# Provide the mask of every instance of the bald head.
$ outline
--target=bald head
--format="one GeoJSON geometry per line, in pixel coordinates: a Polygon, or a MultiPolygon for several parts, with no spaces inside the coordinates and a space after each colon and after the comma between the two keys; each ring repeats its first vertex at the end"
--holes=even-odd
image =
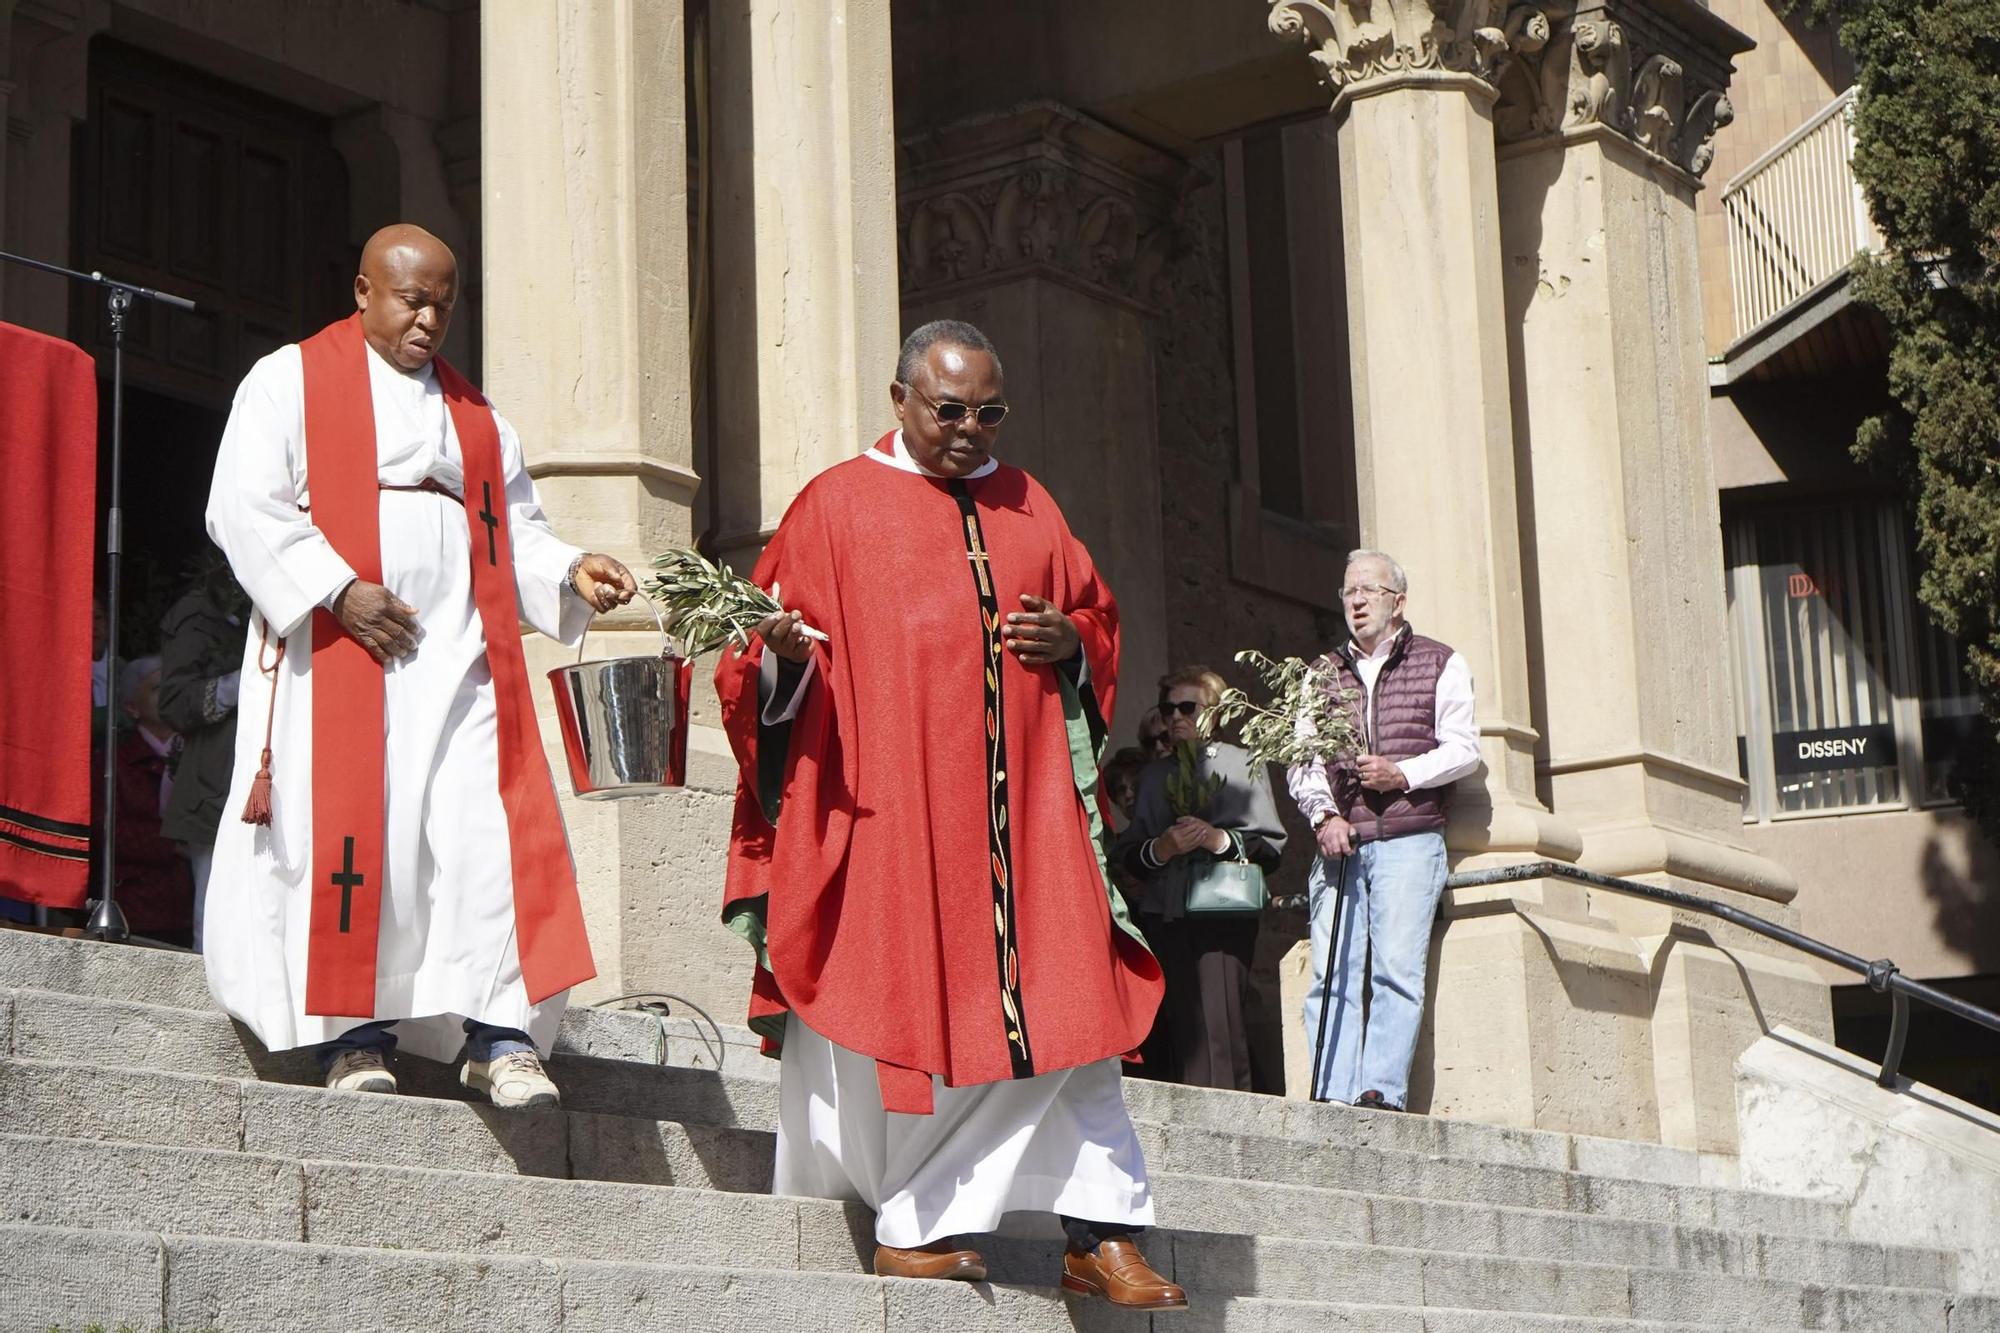
{"type": "Polygon", "coordinates": [[[407,373],[422,369],[439,352],[445,339],[457,293],[456,258],[441,240],[415,224],[399,223],[378,230],[365,244],[354,290],[365,339],[376,352],[407,373]]]}

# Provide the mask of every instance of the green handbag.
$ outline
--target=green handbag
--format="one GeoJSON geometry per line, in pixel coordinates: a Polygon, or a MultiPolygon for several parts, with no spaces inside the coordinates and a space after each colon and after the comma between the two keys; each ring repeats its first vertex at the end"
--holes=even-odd
{"type": "Polygon", "coordinates": [[[1185,911],[1190,915],[1213,914],[1255,914],[1264,911],[1270,899],[1263,870],[1246,859],[1213,861],[1190,867],[1185,911]]]}

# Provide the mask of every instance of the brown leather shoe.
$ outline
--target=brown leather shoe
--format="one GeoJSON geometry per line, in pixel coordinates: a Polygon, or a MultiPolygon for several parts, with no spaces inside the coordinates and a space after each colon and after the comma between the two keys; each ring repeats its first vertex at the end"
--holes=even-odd
{"type": "Polygon", "coordinates": [[[898,1248],[878,1244],[874,1261],[876,1276],[977,1282],[986,1280],[987,1269],[981,1255],[976,1250],[956,1247],[947,1239],[916,1248],[898,1248]]]}
{"type": "Polygon", "coordinates": [[[1187,1299],[1182,1288],[1168,1281],[1149,1266],[1133,1241],[1106,1239],[1093,1252],[1066,1251],[1061,1286],[1066,1294],[1103,1297],[1112,1305],[1130,1309],[1171,1310],[1187,1308],[1187,1299]]]}

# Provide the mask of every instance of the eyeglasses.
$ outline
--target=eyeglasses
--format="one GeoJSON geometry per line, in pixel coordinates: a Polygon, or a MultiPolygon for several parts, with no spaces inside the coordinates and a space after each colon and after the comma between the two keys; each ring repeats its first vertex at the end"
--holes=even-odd
{"type": "Polygon", "coordinates": [[[1169,738],[1165,732],[1140,734],[1139,741],[1142,748],[1149,749],[1165,746],[1169,738]]]}
{"type": "Polygon", "coordinates": [[[928,405],[939,425],[955,425],[964,420],[969,413],[975,414],[978,426],[989,429],[999,426],[1010,410],[1006,403],[987,403],[974,408],[962,402],[933,400],[912,385],[906,383],[904,387],[928,405]]]}
{"type": "Polygon", "coordinates": [[[1371,597],[1378,597],[1399,595],[1397,590],[1380,585],[1364,585],[1342,586],[1338,591],[1339,597],[1344,601],[1358,595],[1365,595],[1371,597]]]}
{"type": "Polygon", "coordinates": [[[1186,700],[1174,702],[1164,700],[1159,703],[1158,708],[1164,718],[1177,712],[1184,716],[1195,716],[1204,706],[1199,702],[1186,700]]]}

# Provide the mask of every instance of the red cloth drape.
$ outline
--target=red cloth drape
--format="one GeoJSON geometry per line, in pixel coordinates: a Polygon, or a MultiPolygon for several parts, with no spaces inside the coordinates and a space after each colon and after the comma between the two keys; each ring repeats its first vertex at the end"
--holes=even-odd
{"type": "Polygon", "coordinates": [[[91,609],[96,463],[97,401],[94,360],[74,344],[0,322],[0,458],[4,458],[5,484],[0,487],[0,894],[51,906],[78,907],[86,895],[90,835],[91,609]]]}

